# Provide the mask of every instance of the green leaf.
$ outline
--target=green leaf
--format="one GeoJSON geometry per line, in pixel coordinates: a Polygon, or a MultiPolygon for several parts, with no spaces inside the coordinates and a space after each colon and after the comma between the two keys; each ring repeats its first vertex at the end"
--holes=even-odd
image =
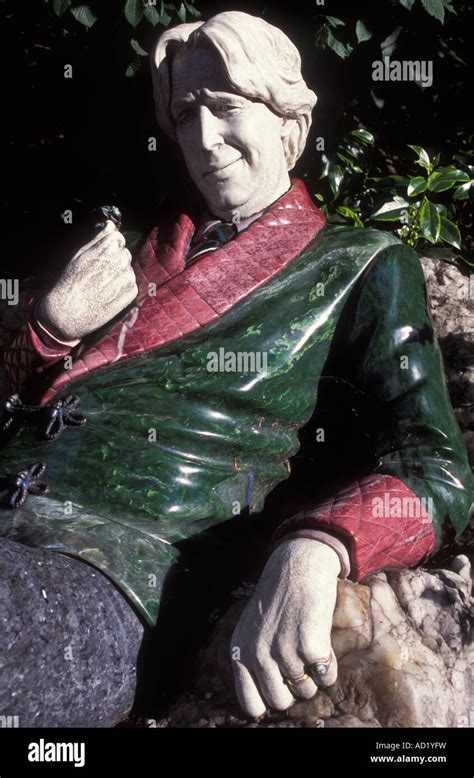
{"type": "Polygon", "coordinates": [[[453,195],[453,200],[464,200],[469,199],[470,191],[474,181],[471,180],[456,189],[453,195]]]}
{"type": "Polygon", "coordinates": [[[367,149],[365,146],[357,142],[350,144],[348,143],[345,148],[340,146],[339,148],[344,150],[352,156],[353,156],[355,160],[360,161],[362,160],[366,153],[367,149]]]}
{"type": "Polygon", "coordinates": [[[376,95],[372,88],[370,92],[372,98],[377,108],[382,109],[385,103],[385,99],[376,95]]]}
{"type": "Polygon", "coordinates": [[[373,33],[369,31],[362,20],[358,20],[356,26],[356,33],[357,39],[359,43],[369,40],[372,37],[373,33]]]}
{"type": "Polygon", "coordinates": [[[406,193],[410,196],[414,196],[420,194],[426,190],[428,183],[427,179],[423,177],[419,176],[420,177],[415,177],[411,179],[406,193]]]}
{"type": "Polygon", "coordinates": [[[187,10],[192,16],[199,17],[201,16],[201,12],[190,3],[185,1],[185,5],[187,10]]]}
{"type": "Polygon", "coordinates": [[[463,171],[458,170],[452,167],[447,167],[445,168],[441,168],[431,175],[428,182],[428,187],[431,192],[443,192],[454,186],[461,183],[465,183],[469,181],[469,175],[463,171]]]}
{"type": "Polygon", "coordinates": [[[345,217],[351,219],[356,227],[363,228],[364,225],[359,216],[351,209],[345,206],[339,206],[336,208],[336,212],[345,217]]]}
{"type": "Polygon", "coordinates": [[[330,30],[327,31],[326,42],[330,49],[341,58],[344,59],[348,57],[354,48],[348,44],[347,45],[340,41],[336,39],[330,30]]]}
{"type": "Polygon", "coordinates": [[[462,153],[464,154],[455,154],[453,155],[453,159],[460,164],[464,166],[472,173],[474,173],[474,164],[470,164],[470,159],[467,154],[462,153]]]}
{"type": "Polygon", "coordinates": [[[177,9],[177,15],[179,19],[182,23],[186,23],[186,8],[184,2],[181,2],[179,9],[177,9]]]}
{"type": "Polygon", "coordinates": [[[399,26],[381,43],[381,47],[382,57],[388,57],[390,58],[396,47],[397,40],[399,35],[402,28],[403,27],[399,26]]]}
{"type": "Polygon", "coordinates": [[[418,155],[418,159],[415,163],[423,167],[429,171],[431,167],[430,159],[428,153],[421,146],[408,144],[408,147],[415,151],[418,155]]]}
{"type": "Polygon", "coordinates": [[[373,147],[375,143],[375,138],[369,131],[362,129],[358,129],[351,131],[351,135],[355,137],[361,141],[373,147]]]}
{"type": "Polygon", "coordinates": [[[399,0],[400,4],[408,10],[411,11],[413,7],[415,0],[399,0]]]}
{"type": "Polygon", "coordinates": [[[332,165],[331,161],[323,152],[321,155],[321,160],[323,165],[322,172],[320,178],[320,180],[328,176],[330,170],[332,165]]]}
{"type": "Polygon", "coordinates": [[[144,15],[148,22],[154,27],[159,24],[161,20],[160,15],[154,5],[144,5],[144,15]]]}
{"type": "Polygon", "coordinates": [[[407,177],[396,175],[391,175],[380,179],[374,178],[375,179],[370,178],[369,180],[374,182],[378,190],[379,189],[388,189],[395,188],[406,189],[409,183],[409,179],[407,177]]]}
{"type": "Polygon", "coordinates": [[[96,21],[98,17],[94,14],[88,6],[82,5],[75,8],[71,8],[71,12],[75,19],[80,23],[86,27],[91,28],[96,21]]]}
{"type": "Polygon", "coordinates": [[[442,0],[420,0],[423,6],[428,13],[439,21],[443,24],[444,22],[445,7],[442,0]]]}
{"type": "Polygon", "coordinates": [[[441,218],[439,213],[435,206],[430,201],[426,200],[421,209],[420,214],[420,225],[423,236],[432,243],[435,243],[439,240],[441,224],[441,218]]]}
{"type": "Polygon", "coordinates": [[[449,249],[445,246],[431,247],[424,248],[421,255],[426,257],[430,257],[434,259],[442,260],[446,261],[453,262],[459,258],[451,249],[449,249]]]}
{"type": "Polygon", "coordinates": [[[142,19],[144,14],[144,10],[143,5],[141,0],[127,0],[124,9],[124,13],[127,20],[131,26],[135,27],[139,24],[142,19]]]}
{"type": "Polygon", "coordinates": [[[55,14],[59,17],[63,15],[66,10],[71,6],[71,0],[53,0],[53,10],[55,14]]]}
{"type": "Polygon", "coordinates": [[[133,39],[131,39],[130,44],[136,53],[140,56],[148,56],[148,52],[141,47],[137,40],[133,39]]]}
{"type": "Polygon", "coordinates": [[[325,18],[330,26],[334,28],[340,26],[345,26],[345,22],[342,20],[338,18],[331,16],[327,16],[327,15],[323,18],[325,18]]]}
{"type": "Polygon", "coordinates": [[[331,190],[335,198],[337,197],[340,191],[341,185],[344,177],[342,168],[338,165],[334,165],[334,168],[329,172],[328,177],[329,182],[331,190]]]}
{"type": "Polygon", "coordinates": [[[409,206],[409,203],[401,197],[396,196],[394,199],[383,204],[380,209],[373,213],[370,218],[374,221],[399,221],[403,214],[409,206]]]}
{"type": "Polygon", "coordinates": [[[134,77],[140,70],[142,66],[142,61],[140,57],[136,57],[129,65],[125,73],[126,77],[134,77]]]}
{"type": "Polygon", "coordinates": [[[459,229],[456,224],[455,224],[444,216],[440,216],[440,235],[441,239],[450,245],[460,250],[461,248],[461,235],[459,229]]]}
{"type": "Polygon", "coordinates": [[[160,16],[160,22],[163,26],[168,27],[172,20],[172,18],[167,12],[164,4],[162,1],[160,16]]]}
{"type": "Polygon", "coordinates": [[[354,159],[346,154],[342,151],[338,151],[336,155],[336,156],[350,168],[353,169],[354,165],[354,159]]]}

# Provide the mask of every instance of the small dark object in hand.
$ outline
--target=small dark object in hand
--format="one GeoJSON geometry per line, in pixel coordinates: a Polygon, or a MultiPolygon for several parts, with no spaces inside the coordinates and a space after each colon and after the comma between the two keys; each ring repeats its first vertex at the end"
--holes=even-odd
{"type": "Polygon", "coordinates": [[[105,205],[99,207],[93,211],[94,217],[96,218],[95,229],[100,230],[104,229],[108,220],[110,220],[114,223],[118,230],[120,230],[122,221],[122,215],[120,210],[117,206],[105,205]]]}
{"type": "Polygon", "coordinates": [[[2,501],[2,507],[6,507],[12,509],[16,509],[22,506],[25,501],[28,494],[43,496],[48,493],[49,489],[47,484],[38,481],[43,475],[46,469],[46,464],[39,462],[25,468],[18,473],[13,475],[7,475],[0,477],[0,490],[7,490],[2,501]]]}

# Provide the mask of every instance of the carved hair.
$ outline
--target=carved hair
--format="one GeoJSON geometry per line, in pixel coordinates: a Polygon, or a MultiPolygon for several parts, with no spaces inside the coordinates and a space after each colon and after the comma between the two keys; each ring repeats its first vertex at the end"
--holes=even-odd
{"type": "Polygon", "coordinates": [[[317,100],[315,93],[308,88],[302,76],[300,54],[288,37],[278,28],[257,17],[241,12],[223,12],[204,22],[178,25],[160,36],[153,54],[152,71],[157,120],[160,126],[170,137],[176,140],[176,126],[170,111],[171,91],[171,80],[170,76],[173,56],[184,47],[192,47],[204,43],[212,46],[222,61],[230,87],[242,96],[258,100],[264,103],[280,116],[295,120],[293,130],[282,139],[288,170],[292,170],[303,151],[312,120],[311,114],[317,100]]]}

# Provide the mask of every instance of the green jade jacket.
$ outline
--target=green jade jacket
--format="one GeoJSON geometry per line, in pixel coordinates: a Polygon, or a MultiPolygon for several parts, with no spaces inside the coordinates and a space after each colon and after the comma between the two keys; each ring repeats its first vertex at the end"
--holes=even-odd
{"type": "Polygon", "coordinates": [[[288,477],[292,462],[301,456],[302,434],[312,419],[316,429],[302,501],[278,528],[275,540],[318,530],[338,539],[350,553],[350,578],[356,581],[375,570],[414,565],[426,559],[466,528],[472,508],[474,488],[463,440],[449,402],[439,347],[434,337],[421,266],[415,253],[386,232],[344,227],[329,228],[301,181],[294,179],[290,190],[234,239],[187,267],[184,260],[196,227],[186,212],[175,219],[163,218],[144,243],[133,263],[140,292],[133,306],[112,324],[68,353],[68,349],[46,347],[35,330],[32,299],[29,312],[5,358],[13,390],[46,408],[74,393],[88,421],[81,427],[67,427],[55,440],[45,441],[31,423],[17,424],[3,446],[0,468],[10,474],[39,461],[47,464],[48,495],[30,496],[20,508],[0,511],[0,534],[20,542],[82,558],[111,578],[150,626],[156,622],[163,580],[179,554],[175,544],[239,513],[259,513],[273,488],[288,477]],[[343,452],[356,420],[356,445],[345,464],[343,452]],[[331,483],[336,481],[324,498],[315,498],[311,488],[331,483]],[[352,477],[353,463],[362,471],[352,477]]]}

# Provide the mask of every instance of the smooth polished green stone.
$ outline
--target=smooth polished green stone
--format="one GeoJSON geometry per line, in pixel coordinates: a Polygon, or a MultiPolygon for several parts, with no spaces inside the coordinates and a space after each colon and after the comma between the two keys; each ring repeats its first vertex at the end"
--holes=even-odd
{"type": "Polygon", "coordinates": [[[53,443],[38,441],[31,430],[23,428],[2,452],[1,470],[11,473],[34,461],[46,461],[50,497],[30,498],[22,509],[0,516],[0,534],[34,545],[78,556],[106,572],[121,588],[151,625],[156,621],[163,579],[179,553],[173,544],[233,516],[236,511],[259,512],[269,491],[288,477],[288,461],[300,448],[298,432],[309,420],[317,404],[319,383],[330,365],[332,380],[349,385],[373,406],[371,433],[378,471],[399,477],[420,497],[433,497],[435,526],[439,545],[443,525],[450,523],[459,534],[466,526],[472,497],[472,480],[462,439],[448,399],[439,348],[433,338],[432,324],[426,304],[422,271],[417,256],[386,232],[328,227],[288,267],[215,322],[167,346],[87,374],[70,383],[62,394],[77,392],[88,423],[80,429],[69,429],[53,443]],[[208,369],[210,353],[267,354],[267,373],[212,372],[208,369]],[[408,356],[408,366],[403,368],[402,357],[408,356]]]}

